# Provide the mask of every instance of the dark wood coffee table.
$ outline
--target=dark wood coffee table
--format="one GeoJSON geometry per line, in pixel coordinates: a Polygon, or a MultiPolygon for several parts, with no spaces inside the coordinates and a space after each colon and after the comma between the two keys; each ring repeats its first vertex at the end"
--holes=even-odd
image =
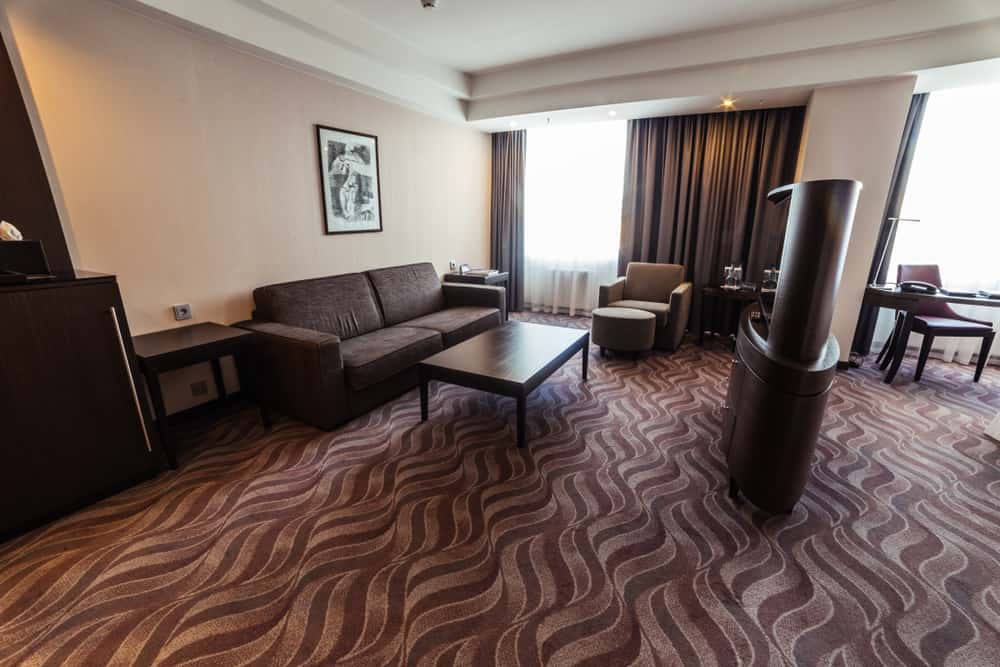
{"type": "Polygon", "coordinates": [[[529,394],[576,353],[582,351],[582,380],[587,381],[590,331],[521,322],[509,322],[503,326],[483,333],[424,360],[418,365],[422,422],[428,419],[428,383],[435,380],[515,398],[517,402],[517,447],[525,447],[526,400],[529,394]]]}

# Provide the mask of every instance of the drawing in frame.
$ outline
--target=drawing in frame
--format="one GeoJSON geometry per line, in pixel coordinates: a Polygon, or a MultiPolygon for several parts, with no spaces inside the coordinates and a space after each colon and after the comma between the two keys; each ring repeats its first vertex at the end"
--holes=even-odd
{"type": "Polygon", "coordinates": [[[326,234],[378,232],[382,230],[377,136],[316,125],[326,234]]]}

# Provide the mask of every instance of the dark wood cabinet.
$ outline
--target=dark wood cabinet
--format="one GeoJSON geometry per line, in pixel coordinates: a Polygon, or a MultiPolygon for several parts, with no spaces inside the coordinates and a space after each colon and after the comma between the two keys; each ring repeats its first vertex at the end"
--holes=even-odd
{"type": "Polygon", "coordinates": [[[0,288],[0,340],[3,349],[0,376],[0,537],[7,537],[54,518],[153,474],[158,466],[146,429],[146,404],[136,372],[131,340],[117,284],[113,276],[75,273],[52,282],[0,288]]]}

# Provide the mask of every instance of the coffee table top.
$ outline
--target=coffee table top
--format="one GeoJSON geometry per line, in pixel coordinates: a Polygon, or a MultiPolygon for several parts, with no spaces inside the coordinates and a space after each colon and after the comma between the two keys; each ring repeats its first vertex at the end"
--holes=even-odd
{"type": "Polygon", "coordinates": [[[421,365],[439,369],[490,378],[513,384],[529,385],[541,375],[552,373],[550,368],[557,359],[573,348],[579,349],[582,340],[590,334],[588,330],[512,321],[501,327],[492,329],[423,360],[421,365]]]}

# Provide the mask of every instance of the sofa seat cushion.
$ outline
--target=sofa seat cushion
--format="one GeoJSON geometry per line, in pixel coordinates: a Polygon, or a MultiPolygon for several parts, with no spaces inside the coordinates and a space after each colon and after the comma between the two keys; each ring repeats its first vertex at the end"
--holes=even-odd
{"type": "Polygon", "coordinates": [[[656,316],[656,325],[659,327],[665,326],[669,315],[669,304],[649,301],[636,300],[626,299],[608,304],[608,307],[619,308],[626,308],[640,310],[651,313],[656,316]]]}
{"type": "Polygon", "coordinates": [[[355,389],[363,389],[390,378],[414,365],[421,360],[443,349],[442,338],[439,332],[428,329],[394,326],[373,331],[341,342],[341,352],[348,384],[355,389]]]}
{"type": "Polygon", "coordinates": [[[444,346],[449,347],[490,329],[501,325],[502,321],[500,311],[496,308],[484,307],[465,306],[445,309],[434,313],[405,322],[402,326],[430,329],[442,333],[444,346]]]}

